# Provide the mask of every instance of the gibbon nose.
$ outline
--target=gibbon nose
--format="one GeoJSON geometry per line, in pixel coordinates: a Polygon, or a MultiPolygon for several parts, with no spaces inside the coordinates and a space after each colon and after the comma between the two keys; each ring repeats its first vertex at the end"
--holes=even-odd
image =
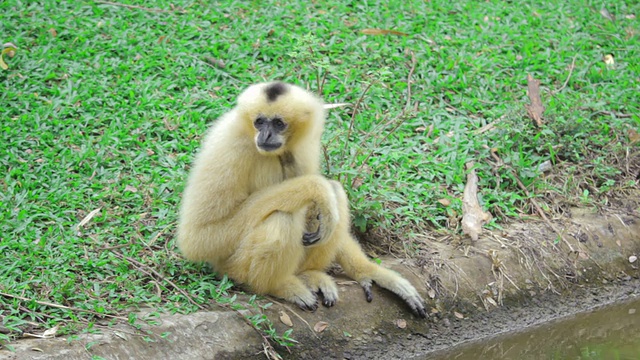
{"type": "Polygon", "coordinates": [[[264,145],[270,143],[273,137],[272,132],[268,130],[264,130],[259,132],[257,141],[259,145],[264,145]]]}

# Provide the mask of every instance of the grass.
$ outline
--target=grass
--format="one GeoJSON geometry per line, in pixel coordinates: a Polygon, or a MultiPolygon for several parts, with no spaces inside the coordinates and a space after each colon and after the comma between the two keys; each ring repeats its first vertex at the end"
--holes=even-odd
{"type": "MultiPolygon", "coordinates": [[[[171,312],[192,312],[214,300],[230,303],[229,282],[216,280],[205,265],[184,262],[176,252],[173,241],[177,208],[190,161],[208,124],[232,106],[238,93],[251,83],[278,78],[320,92],[327,102],[349,102],[353,106],[330,111],[325,137],[326,173],[349,187],[356,228],[374,238],[383,238],[411,256],[421,251],[410,235],[434,230],[458,235],[466,162],[475,161],[482,205],[495,216],[492,226],[533,213],[526,195],[517,184],[514,173],[549,212],[558,212],[572,205],[609,206],[638,189],[640,149],[635,138],[640,127],[640,47],[637,2],[618,0],[606,4],[615,21],[601,15],[602,3],[577,1],[558,2],[392,1],[385,8],[370,2],[345,2],[129,1],[127,7],[90,1],[42,2],[11,0],[0,3],[0,41],[18,45],[16,57],[4,57],[10,69],[0,71],[0,164],[4,170],[0,183],[0,326],[11,331],[0,332],[0,342],[6,343],[26,330],[37,331],[62,324],[61,333],[89,332],[103,315],[128,317],[131,311],[144,306],[171,312]],[[538,130],[526,116],[526,74],[541,80],[546,126],[538,130]],[[360,31],[369,28],[397,30],[404,35],[366,35],[360,31]],[[548,161],[553,166],[545,176],[537,169],[548,161]],[[77,224],[96,208],[98,212],[82,227],[77,224]],[[602,61],[607,54],[613,55],[613,66],[602,61]],[[489,123],[495,125],[490,131],[478,131],[489,123]]],[[[267,334],[286,343],[288,335],[267,334]]]]}

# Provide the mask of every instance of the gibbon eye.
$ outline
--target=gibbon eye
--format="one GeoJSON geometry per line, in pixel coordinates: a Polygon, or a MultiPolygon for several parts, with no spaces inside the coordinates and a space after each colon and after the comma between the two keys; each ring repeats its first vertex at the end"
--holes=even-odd
{"type": "Polygon", "coordinates": [[[267,119],[265,117],[261,116],[259,116],[254,122],[254,126],[257,128],[262,126],[266,123],[267,119]]]}
{"type": "Polygon", "coordinates": [[[287,126],[281,118],[274,118],[273,121],[273,125],[276,130],[284,130],[287,126]]]}

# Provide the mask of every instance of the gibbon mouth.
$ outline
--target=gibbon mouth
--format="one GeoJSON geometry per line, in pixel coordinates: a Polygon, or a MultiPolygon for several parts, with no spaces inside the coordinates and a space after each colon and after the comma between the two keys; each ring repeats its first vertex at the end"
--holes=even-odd
{"type": "Polygon", "coordinates": [[[264,151],[268,152],[277,150],[281,148],[282,144],[280,143],[275,144],[269,143],[265,143],[263,144],[258,144],[258,148],[264,151]]]}

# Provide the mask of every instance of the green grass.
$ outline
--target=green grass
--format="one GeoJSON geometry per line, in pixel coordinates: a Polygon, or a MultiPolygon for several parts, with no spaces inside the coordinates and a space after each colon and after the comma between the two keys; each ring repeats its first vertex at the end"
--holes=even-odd
{"type": "Polygon", "coordinates": [[[0,325],[15,331],[10,336],[0,332],[0,342],[19,335],[19,329],[48,328],[61,322],[64,333],[91,329],[98,316],[80,310],[127,317],[130,311],[144,306],[164,311],[190,312],[199,308],[167,281],[182,287],[197,304],[228,300],[228,282],[215,280],[206,266],[184,262],[176,252],[173,241],[177,208],[190,161],[209,122],[233,106],[236,96],[246,86],[263,80],[282,79],[320,92],[327,102],[348,102],[359,105],[352,122],[353,106],[329,111],[326,136],[326,173],[348,186],[357,228],[384,236],[415,252],[410,235],[433,229],[457,234],[466,162],[476,161],[482,204],[495,215],[495,224],[531,213],[526,194],[515,184],[514,172],[550,212],[573,204],[610,205],[615,195],[637,191],[640,159],[638,144],[630,144],[630,130],[640,131],[640,51],[639,4],[631,0],[606,2],[615,22],[599,14],[603,2],[561,2],[391,1],[385,8],[370,2],[131,1],[144,9],[85,2],[23,1],[11,0],[0,2],[0,42],[12,42],[20,49],[0,74],[0,264],[0,325]],[[541,80],[546,126],[537,130],[525,112],[527,73],[541,80]],[[365,28],[393,29],[408,35],[362,35],[365,28]],[[554,165],[551,174],[542,177],[537,167],[548,160],[554,165]],[[95,208],[101,211],[79,230],[76,225],[95,208]],[[607,67],[602,58],[612,53],[616,64],[607,67]],[[495,129],[481,133],[476,130],[494,121],[495,129]],[[505,164],[496,163],[489,152],[492,147],[505,164]],[[50,307],[35,301],[45,301],[73,308],[50,307]],[[153,267],[162,276],[142,272],[153,267]],[[439,199],[450,199],[451,206],[442,206],[439,199]]]}

